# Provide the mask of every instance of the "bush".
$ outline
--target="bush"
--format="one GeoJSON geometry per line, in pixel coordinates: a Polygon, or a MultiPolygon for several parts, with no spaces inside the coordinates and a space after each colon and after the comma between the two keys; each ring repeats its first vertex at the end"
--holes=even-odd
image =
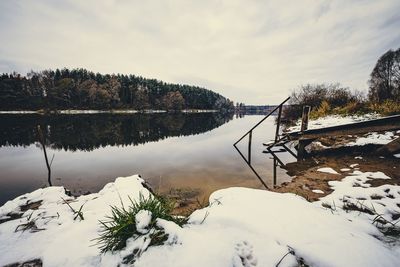
{"type": "Polygon", "coordinates": [[[328,115],[333,113],[342,112],[346,112],[351,109],[361,105],[364,101],[364,96],[359,92],[352,92],[349,88],[343,87],[339,83],[335,84],[317,84],[313,85],[309,84],[301,86],[296,90],[292,92],[289,104],[283,111],[283,116],[286,121],[295,120],[301,117],[303,105],[311,106],[311,117],[315,118],[328,115]],[[341,111],[341,108],[345,107],[351,103],[351,105],[341,111]]]}
{"type": "Polygon", "coordinates": [[[359,114],[363,114],[367,113],[372,112],[367,103],[366,102],[362,102],[352,101],[341,107],[335,108],[333,111],[333,113],[343,115],[343,116],[350,115],[359,114]]]}
{"type": "Polygon", "coordinates": [[[168,239],[168,235],[156,225],[156,220],[159,218],[174,222],[181,226],[187,222],[186,218],[171,215],[174,207],[174,203],[163,198],[151,196],[147,199],[140,195],[138,203],[130,199],[130,207],[125,208],[123,204],[121,208],[112,205],[112,215],[107,217],[108,221],[100,221],[102,229],[101,228],[100,236],[97,240],[100,249],[102,253],[109,251],[113,251],[120,250],[126,247],[126,241],[130,238],[136,239],[142,236],[148,235],[151,240],[148,246],[157,245],[161,245],[168,239]],[[149,222],[145,225],[146,231],[138,227],[137,214],[144,211],[149,212],[151,218],[149,222]]]}
{"type": "Polygon", "coordinates": [[[312,118],[316,118],[326,116],[330,114],[332,110],[332,109],[329,103],[325,100],[324,100],[318,108],[311,111],[310,116],[312,118]]]}
{"type": "Polygon", "coordinates": [[[376,112],[381,114],[384,115],[391,115],[400,114],[400,102],[399,102],[392,100],[386,100],[381,103],[370,103],[369,108],[372,112],[376,112]]]}

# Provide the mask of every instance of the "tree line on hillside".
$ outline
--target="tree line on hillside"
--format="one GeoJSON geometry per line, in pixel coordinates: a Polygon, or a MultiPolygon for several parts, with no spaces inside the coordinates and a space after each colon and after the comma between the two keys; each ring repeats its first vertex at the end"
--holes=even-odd
{"type": "Polygon", "coordinates": [[[43,109],[47,110],[68,109],[110,109],[127,108],[139,110],[152,109],[174,110],[191,109],[214,109],[224,111],[234,110],[233,102],[219,94],[207,89],[194,86],[167,83],[154,79],[147,79],[139,76],[118,74],[114,75],[96,73],[83,69],[65,69],[48,70],[37,72],[31,71],[25,76],[15,73],[9,74],[5,73],[0,76],[0,110],[6,110],[43,109]]]}
{"type": "Polygon", "coordinates": [[[283,112],[284,118],[289,121],[300,117],[302,113],[302,107],[306,105],[311,106],[311,117],[318,117],[333,114],[338,114],[347,115],[359,113],[376,112],[385,115],[400,114],[400,48],[396,50],[390,50],[383,54],[378,60],[370,75],[368,94],[367,95],[360,91],[352,90],[339,84],[309,84],[303,85],[292,92],[289,104],[283,112]]]}

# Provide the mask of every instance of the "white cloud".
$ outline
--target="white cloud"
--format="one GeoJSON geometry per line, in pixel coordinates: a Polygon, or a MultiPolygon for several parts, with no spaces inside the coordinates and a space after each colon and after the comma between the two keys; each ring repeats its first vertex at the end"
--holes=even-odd
{"type": "Polygon", "coordinates": [[[238,0],[222,1],[212,0],[194,1],[176,0],[164,1],[94,0],[90,1],[56,0],[25,1],[5,0],[0,2],[0,72],[39,70],[44,68],[69,67],[83,67],[104,73],[133,73],[170,82],[187,83],[208,87],[236,101],[259,104],[278,103],[288,95],[291,89],[308,82],[338,82],[357,89],[366,89],[368,77],[378,57],[388,49],[400,47],[400,2],[396,0],[391,1],[343,0],[330,1],[312,0],[286,1],[250,1],[238,0]]]}

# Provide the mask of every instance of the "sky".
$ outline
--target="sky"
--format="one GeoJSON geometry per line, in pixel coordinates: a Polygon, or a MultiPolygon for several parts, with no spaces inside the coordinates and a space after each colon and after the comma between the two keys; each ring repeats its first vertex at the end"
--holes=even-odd
{"type": "Polygon", "coordinates": [[[389,49],[400,48],[400,0],[277,0],[203,0],[199,1],[181,0],[84,0],[0,0],[0,73],[16,71],[25,74],[31,70],[38,71],[51,68],[85,68],[95,72],[133,74],[169,82],[202,86],[217,92],[236,102],[243,102],[247,104],[278,104],[300,85],[310,83],[339,83],[352,89],[367,91],[369,76],[378,58],[389,49]]]}

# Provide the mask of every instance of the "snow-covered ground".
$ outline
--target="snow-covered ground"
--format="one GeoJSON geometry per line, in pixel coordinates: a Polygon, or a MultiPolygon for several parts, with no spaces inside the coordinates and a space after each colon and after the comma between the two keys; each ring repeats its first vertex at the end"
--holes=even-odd
{"type": "Polygon", "coordinates": [[[19,261],[24,261],[41,257],[44,266],[100,266],[101,257],[93,239],[98,237],[99,226],[99,220],[104,220],[106,215],[110,214],[110,205],[117,205],[122,201],[129,204],[129,197],[139,200],[139,194],[149,197],[150,192],[141,185],[143,180],[136,176],[122,178],[117,178],[115,182],[107,184],[100,192],[76,198],[66,196],[64,187],[49,187],[26,194],[8,202],[0,208],[0,219],[6,218],[8,214],[19,211],[21,205],[42,200],[41,206],[36,210],[29,210],[25,212],[22,218],[0,224],[0,266],[19,261]],[[29,221],[34,222],[38,231],[16,231],[18,226],[21,230],[23,225],[29,221]],[[77,212],[82,205],[84,220],[74,219],[75,215],[69,206],[65,204],[64,200],[68,202],[77,212]]]}
{"type": "MultiPolygon", "coordinates": [[[[391,179],[381,172],[365,173],[354,171],[343,180],[331,182],[333,193],[322,198],[318,202],[310,203],[301,197],[289,193],[285,194],[246,188],[230,188],[217,191],[210,196],[210,205],[193,213],[185,226],[181,227],[172,222],[158,219],[157,226],[170,235],[165,245],[149,247],[135,262],[134,266],[195,267],[212,266],[246,267],[253,266],[295,266],[300,261],[312,266],[400,266],[400,245],[395,242],[389,242],[373,222],[375,216],[354,211],[344,211],[345,206],[349,201],[371,207],[387,221],[393,224],[399,211],[400,186],[386,185],[374,188],[369,186],[368,181],[372,179],[391,179]]],[[[128,205],[128,196],[137,201],[140,195],[149,196],[149,191],[142,186],[143,180],[137,176],[117,178],[115,182],[108,184],[98,193],[74,198],[66,196],[62,187],[51,187],[37,190],[8,202],[0,208],[0,220],[9,214],[18,211],[21,205],[42,200],[40,207],[36,210],[27,210],[22,218],[0,223],[0,266],[19,261],[41,258],[45,266],[116,266],[121,263],[123,257],[132,253],[134,249],[146,248],[149,242],[146,238],[129,239],[124,250],[114,253],[101,254],[93,241],[98,235],[100,228],[99,220],[104,220],[106,215],[110,215],[110,205],[120,206],[121,201],[128,205]],[[22,231],[19,225],[26,224],[28,220],[35,222],[38,231],[22,231]],[[79,210],[82,205],[84,220],[74,219],[75,215],[63,199],[69,202],[74,210],[79,210]]],[[[136,216],[136,227],[145,233],[151,212],[142,210],[136,216]]]]}

